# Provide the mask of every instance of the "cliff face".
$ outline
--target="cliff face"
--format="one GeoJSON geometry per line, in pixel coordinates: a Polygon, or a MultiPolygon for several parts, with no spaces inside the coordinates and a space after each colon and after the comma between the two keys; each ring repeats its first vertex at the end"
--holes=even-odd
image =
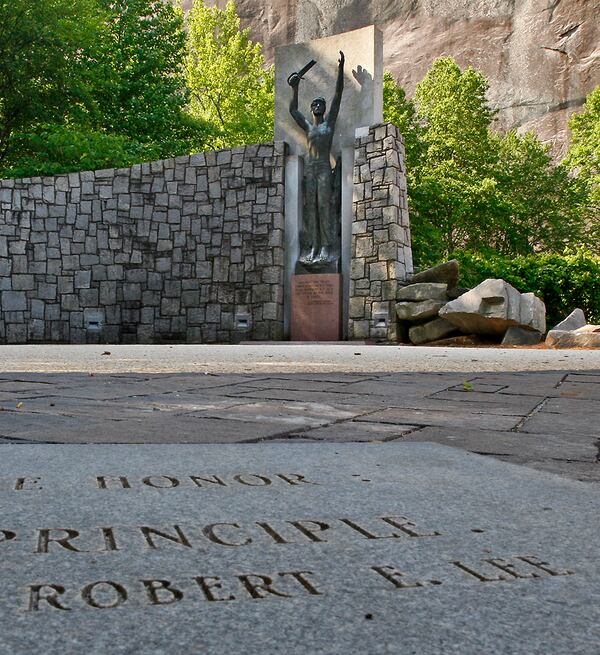
{"type": "MultiPolygon", "coordinates": [[[[384,32],[384,64],[411,93],[436,57],[447,55],[454,56],[462,67],[471,65],[483,72],[490,81],[489,99],[499,111],[497,122],[501,128],[517,127],[537,132],[541,138],[552,143],[557,156],[563,153],[568,139],[567,120],[570,113],[582,105],[586,96],[600,81],[600,0],[255,0],[237,0],[237,7],[245,26],[251,26],[254,39],[264,43],[266,56],[271,60],[276,46],[330,35],[374,23],[384,32]]],[[[208,0],[207,4],[225,5],[226,0],[208,0]]]]}

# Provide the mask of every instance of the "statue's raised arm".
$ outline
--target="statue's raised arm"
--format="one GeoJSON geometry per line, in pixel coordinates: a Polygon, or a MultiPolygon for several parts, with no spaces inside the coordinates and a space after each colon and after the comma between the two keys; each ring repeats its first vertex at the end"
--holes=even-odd
{"type": "Polygon", "coordinates": [[[299,104],[299,100],[298,96],[299,92],[299,85],[302,78],[298,74],[293,74],[288,80],[293,92],[292,100],[290,102],[289,110],[296,123],[298,124],[300,128],[307,132],[310,126],[310,124],[306,118],[298,108],[299,104]]]}
{"type": "Polygon", "coordinates": [[[326,120],[332,130],[334,130],[340,107],[342,95],[344,87],[344,69],[345,57],[344,53],[340,50],[340,57],[338,61],[338,71],[335,94],[332,101],[330,110],[326,120]]]}

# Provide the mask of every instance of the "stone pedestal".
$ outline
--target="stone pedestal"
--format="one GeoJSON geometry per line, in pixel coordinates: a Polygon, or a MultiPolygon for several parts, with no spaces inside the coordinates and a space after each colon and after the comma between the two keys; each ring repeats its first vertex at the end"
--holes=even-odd
{"type": "Polygon", "coordinates": [[[292,278],[291,341],[337,341],[341,339],[342,318],[341,301],[342,275],[337,274],[312,274],[308,275],[294,275],[292,278]]]}

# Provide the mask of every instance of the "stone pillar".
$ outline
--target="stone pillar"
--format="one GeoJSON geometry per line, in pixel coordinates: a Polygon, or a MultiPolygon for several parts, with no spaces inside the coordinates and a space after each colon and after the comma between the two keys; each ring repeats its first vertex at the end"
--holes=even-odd
{"type": "Polygon", "coordinates": [[[405,281],[408,274],[412,273],[412,256],[408,209],[403,140],[397,127],[388,123],[358,129],[356,133],[354,175],[354,204],[348,328],[349,339],[397,340],[397,321],[395,313],[396,292],[399,284],[405,281]]]}

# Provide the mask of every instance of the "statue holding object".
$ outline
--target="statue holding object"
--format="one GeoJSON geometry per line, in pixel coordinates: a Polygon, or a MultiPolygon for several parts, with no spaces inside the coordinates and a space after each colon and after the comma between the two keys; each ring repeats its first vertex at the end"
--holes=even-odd
{"type": "Polygon", "coordinates": [[[307,272],[322,272],[333,269],[337,272],[339,264],[339,236],[341,193],[341,162],[339,158],[334,171],[331,165],[331,149],[344,86],[344,53],[340,51],[336,88],[329,112],[326,116],[326,100],[322,97],[315,98],[310,105],[312,121],[308,120],[298,109],[298,98],[299,86],[303,76],[317,62],[313,60],[300,71],[289,76],[288,81],[294,93],[290,105],[290,112],[295,121],[306,134],[308,150],[308,155],[305,160],[304,191],[304,207],[302,225],[300,236],[300,254],[298,265],[307,272]]]}

